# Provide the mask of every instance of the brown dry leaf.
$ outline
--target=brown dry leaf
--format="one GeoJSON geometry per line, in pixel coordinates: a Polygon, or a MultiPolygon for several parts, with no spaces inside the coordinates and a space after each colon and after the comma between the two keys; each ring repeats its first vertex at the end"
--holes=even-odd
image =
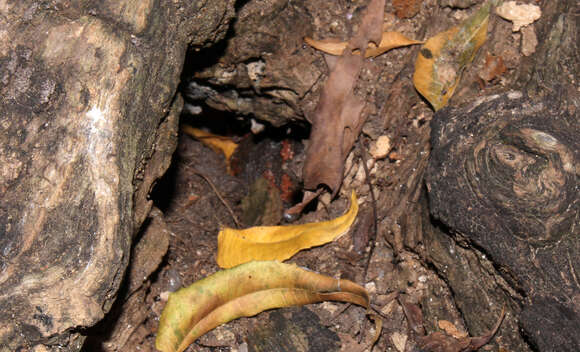
{"type": "Polygon", "coordinates": [[[468,332],[458,330],[456,326],[452,323],[450,321],[444,320],[439,320],[438,323],[438,327],[443,330],[444,330],[446,334],[451,336],[457,339],[464,338],[468,336],[468,332]]]}
{"type": "Polygon", "coordinates": [[[488,333],[478,337],[467,337],[469,336],[458,338],[454,337],[441,332],[432,333],[427,336],[419,338],[419,344],[422,350],[426,352],[462,352],[475,351],[488,343],[498,330],[505,315],[505,307],[504,307],[496,324],[493,329],[488,332],[488,333]]]}
{"type": "Polygon", "coordinates": [[[192,127],[187,125],[182,125],[181,130],[187,134],[197,139],[218,153],[223,153],[226,161],[227,170],[230,175],[231,171],[230,163],[231,157],[235,151],[238,146],[232,139],[227,137],[215,135],[211,133],[198,129],[192,127]]]}
{"type": "Polygon", "coordinates": [[[412,331],[420,336],[425,334],[425,329],[423,323],[423,317],[422,312],[420,308],[417,304],[413,303],[408,295],[404,294],[400,294],[397,298],[397,300],[403,309],[403,311],[407,320],[409,327],[412,331]]]}
{"type": "Polygon", "coordinates": [[[349,42],[347,48],[339,58],[330,73],[317,106],[312,117],[312,128],[303,171],[304,185],[305,189],[314,190],[325,184],[332,190],[334,196],[339,190],[343,177],[344,161],[359,134],[366,117],[361,114],[365,104],[363,100],[354,95],[354,88],[360,72],[369,42],[380,43],[382,28],[385,0],[371,0],[363,17],[359,31],[349,42]],[[353,51],[358,49],[363,55],[352,55],[353,51]]]}
{"type": "Polygon", "coordinates": [[[419,11],[423,0],[393,0],[392,3],[395,9],[395,13],[398,18],[411,18],[415,16],[419,11]]]}
{"type": "Polygon", "coordinates": [[[415,87],[423,97],[429,101],[435,110],[439,110],[447,104],[448,100],[453,94],[460,80],[462,73],[468,64],[472,62],[478,49],[486,41],[487,28],[492,0],[484,4],[481,9],[469,18],[461,25],[440,33],[428,39],[417,57],[413,79],[415,87]]]}
{"type": "Polygon", "coordinates": [[[483,81],[488,82],[501,75],[506,72],[507,69],[503,62],[502,56],[494,56],[488,53],[486,57],[485,64],[478,74],[478,75],[483,81]]]}
{"type": "Polygon", "coordinates": [[[223,270],[180,290],[171,294],[161,317],[156,339],[156,348],[163,352],[183,351],[200,336],[218,326],[240,317],[249,317],[269,309],[314,303],[330,300],[348,302],[368,308],[369,302],[368,294],[364,288],[350,281],[336,279],[299,268],[295,265],[264,261],[247,263],[228,270],[223,270]]]}
{"type": "Polygon", "coordinates": [[[397,351],[402,352],[406,351],[405,350],[406,343],[408,339],[408,335],[395,331],[391,336],[391,340],[397,351]]]}
{"type": "Polygon", "coordinates": [[[383,327],[383,321],[379,315],[374,314],[370,314],[368,315],[375,323],[375,332],[371,340],[367,345],[365,350],[371,350],[372,352],[372,348],[377,342],[381,336],[383,327]]]}
{"type": "MultiPolygon", "coordinates": [[[[365,55],[365,58],[376,57],[392,49],[416,44],[420,44],[424,42],[413,40],[398,32],[383,32],[381,40],[378,46],[368,45],[365,55]]],[[[332,39],[315,40],[307,37],[303,40],[315,49],[319,50],[331,55],[342,55],[348,44],[347,42],[343,42],[332,39]]],[[[354,54],[360,54],[360,50],[355,50],[354,54]]]]}
{"type": "Polygon", "coordinates": [[[228,268],[254,260],[277,260],[282,261],[288,259],[301,250],[324,244],[332,241],[344,234],[349,230],[356,217],[358,210],[358,204],[354,190],[351,196],[351,207],[344,215],[329,221],[297,225],[277,226],[260,226],[239,230],[228,228],[223,229],[218,235],[218,245],[217,264],[223,268],[228,268]]]}

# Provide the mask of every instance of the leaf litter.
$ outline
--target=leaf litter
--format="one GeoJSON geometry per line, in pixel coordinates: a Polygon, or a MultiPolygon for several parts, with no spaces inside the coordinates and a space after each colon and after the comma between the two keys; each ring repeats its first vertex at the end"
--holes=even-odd
{"type": "MultiPolygon", "coordinates": [[[[376,46],[370,42],[365,53],[365,58],[374,58],[392,49],[422,43],[421,41],[413,40],[398,32],[389,31],[391,32],[383,32],[379,45],[376,46]]],[[[337,41],[332,39],[320,40],[316,40],[306,37],[305,42],[316,49],[331,55],[342,55],[344,51],[348,46],[348,42],[337,41]]],[[[352,53],[360,55],[360,51],[357,49],[352,53]]]]}
{"type": "Polygon", "coordinates": [[[362,113],[365,105],[365,101],[353,93],[370,41],[378,45],[381,41],[385,0],[371,0],[363,17],[359,30],[351,40],[331,70],[322,92],[317,106],[311,118],[312,128],[303,171],[304,188],[313,191],[324,185],[331,189],[333,196],[337,194],[342,182],[345,160],[359,134],[366,117],[362,113]],[[359,50],[362,55],[354,55],[353,50],[359,50]]]}
{"type": "Polygon", "coordinates": [[[344,215],[329,221],[296,225],[276,226],[260,226],[239,230],[228,228],[221,230],[218,235],[218,243],[217,264],[223,268],[230,268],[237,265],[254,260],[277,260],[282,261],[288,259],[301,250],[328,243],[345,234],[350,228],[358,213],[358,206],[356,196],[353,190],[351,197],[351,207],[344,215]]]}
{"type": "MultiPolygon", "coordinates": [[[[384,32],[382,37],[364,25],[371,21],[366,21],[367,17],[376,20],[376,16],[369,15],[369,13],[380,13],[382,18],[384,1],[373,1],[369,5],[360,30],[354,38],[347,43],[341,43],[338,48],[342,48],[341,55],[333,66],[315,113],[312,117],[313,127],[311,138],[311,143],[308,149],[304,172],[305,185],[310,185],[310,189],[320,191],[319,185],[327,185],[335,196],[340,187],[342,179],[344,161],[359,133],[366,118],[362,113],[365,104],[363,100],[356,96],[354,92],[364,57],[370,57],[377,56],[372,51],[378,52],[385,49],[388,45],[384,44],[384,32]],[[316,165],[319,173],[312,171],[307,174],[307,166],[310,159],[310,165],[316,165]],[[332,167],[322,169],[320,162],[331,159],[328,164],[332,167]],[[325,150],[321,147],[326,142],[330,149],[325,150]],[[334,150],[340,153],[327,153],[334,150]],[[371,43],[379,43],[378,47],[371,43]],[[306,183],[307,177],[310,182],[306,183]]],[[[442,351],[461,351],[485,344],[494,334],[486,335],[480,338],[467,338],[460,340],[452,336],[456,341],[452,340],[440,333],[435,333],[425,337],[422,341],[425,350],[442,351]]],[[[247,316],[258,313],[255,307],[242,309],[233,314],[228,314],[228,320],[232,316],[247,316]]],[[[326,50],[325,45],[330,42],[320,41],[313,46],[321,45],[320,50],[326,50]]],[[[186,336],[190,341],[197,333],[188,332],[186,336]]],[[[257,295],[257,301],[264,299],[269,295],[257,295]]],[[[213,320],[208,326],[214,325],[222,319],[213,320]]],[[[382,26],[375,23],[375,29],[381,29],[382,26]]],[[[473,56],[477,50],[478,45],[471,54],[473,56]]],[[[447,98],[453,94],[453,88],[447,98]]],[[[466,64],[473,60],[472,56],[466,64]]],[[[335,46],[334,52],[339,53],[335,46]]]]}
{"type": "Polygon", "coordinates": [[[435,110],[443,108],[454,93],[464,70],[473,60],[477,51],[486,40],[487,29],[492,1],[488,1],[473,15],[461,24],[428,39],[422,48],[416,60],[413,81],[416,88],[423,97],[428,100],[435,110]]]}
{"type": "Polygon", "coordinates": [[[443,323],[444,332],[434,332],[426,336],[419,338],[419,344],[424,352],[461,352],[476,351],[488,343],[498,330],[505,316],[505,305],[494,327],[482,336],[473,337],[469,337],[467,333],[459,331],[454,325],[449,322],[443,323]]]}
{"type": "Polygon", "coordinates": [[[182,352],[199,337],[215,327],[241,317],[249,317],[269,309],[301,305],[329,300],[348,302],[368,308],[369,304],[368,294],[364,288],[348,280],[336,279],[299,268],[295,265],[285,264],[272,261],[254,261],[226,270],[221,271],[176,292],[171,294],[160,320],[156,341],[156,348],[163,352],[182,352]]]}

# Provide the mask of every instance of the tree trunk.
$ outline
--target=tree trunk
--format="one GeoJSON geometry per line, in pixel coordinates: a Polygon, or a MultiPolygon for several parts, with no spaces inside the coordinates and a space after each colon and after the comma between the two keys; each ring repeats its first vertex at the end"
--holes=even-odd
{"type": "Polygon", "coordinates": [[[459,107],[443,109],[435,115],[432,126],[432,153],[426,176],[431,215],[441,223],[438,229],[426,231],[426,248],[451,248],[456,245],[440,231],[452,236],[461,247],[473,249],[474,255],[456,252],[466,266],[462,270],[450,261],[452,255],[430,252],[428,257],[438,267],[456,294],[457,303],[469,324],[482,320],[481,304],[500,306],[507,303],[508,309],[518,316],[520,326],[531,343],[541,351],[575,351],[580,345],[580,284],[578,278],[580,271],[580,199],[578,193],[580,150],[580,92],[577,77],[580,72],[578,62],[578,2],[550,1],[546,5],[538,27],[538,38],[542,39],[538,52],[523,62],[516,85],[504,93],[480,98],[474,103],[459,107]],[[480,279],[476,284],[465,281],[465,275],[480,279]],[[453,265],[452,269],[445,271],[444,265],[453,265]],[[479,270],[483,275],[470,275],[479,270]]]}
{"type": "Polygon", "coordinates": [[[80,331],[98,322],[110,308],[127,266],[132,238],[149,212],[152,202],[146,198],[154,181],[166,171],[176,144],[177,124],[182,102],[176,91],[188,42],[199,47],[223,37],[233,13],[233,1],[194,2],[154,1],[50,2],[29,0],[1,3],[0,8],[0,91],[3,98],[0,110],[0,351],[30,350],[37,345],[46,345],[44,349],[78,351],[84,341],[80,331]]]}
{"type": "MultiPolygon", "coordinates": [[[[120,350],[133,331],[123,329],[141,323],[145,292],[139,288],[163,255],[167,242],[159,216],[154,216],[140,238],[134,237],[153,206],[147,197],[154,182],[166,169],[176,142],[177,119],[183,102],[176,92],[188,43],[191,47],[190,65],[181,75],[189,80],[183,91],[190,102],[267,121],[275,127],[306,118],[315,108],[327,68],[320,54],[303,46],[303,36],[347,38],[365,2],[289,1],[284,0],[242,1],[153,1],[76,3],[27,0],[0,5],[0,124],[0,351],[31,350],[78,351],[83,342],[82,330],[95,324],[110,310],[127,267],[132,241],[140,240],[132,249],[151,260],[133,260],[119,319],[107,350],[120,350]],[[233,36],[222,42],[228,29],[233,36]],[[138,311],[133,318],[127,305],[138,311]],[[236,9],[236,21],[228,28],[236,9]]],[[[451,288],[454,302],[472,335],[482,334],[494,324],[504,304],[509,312],[496,338],[512,351],[545,350],[577,350],[580,323],[578,162],[579,158],[578,19],[577,1],[544,1],[542,18],[534,26],[541,44],[536,53],[519,63],[518,79],[503,91],[477,99],[473,104],[443,109],[432,118],[432,155],[428,165],[431,110],[419,100],[410,80],[418,47],[399,50],[365,63],[359,93],[369,97],[368,120],[363,129],[365,143],[388,135],[396,151],[369,177],[377,194],[378,240],[386,238],[396,255],[388,271],[410,271],[404,258],[421,256],[446,282],[429,288],[421,303],[426,323],[434,326],[436,319],[451,310],[437,292],[451,288]],[[426,169],[427,192],[422,180],[426,169]]],[[[427,1],[412,23],[385,19],[422,30],[414,32],[420,40],[450,27],[446,4],[462,1],[427,1]]],[[[349,175],[350,187],[364,188],[349,175]]],[[[458,92],[451,102],[467,99],[458,92]]],[[[502,38],[490,36],[487,46],[502,38]]],[[[366,247],[367,234],[357,247],[366,247]]],[[[401,291],[409,284],[401,280],[401,291]]]]}

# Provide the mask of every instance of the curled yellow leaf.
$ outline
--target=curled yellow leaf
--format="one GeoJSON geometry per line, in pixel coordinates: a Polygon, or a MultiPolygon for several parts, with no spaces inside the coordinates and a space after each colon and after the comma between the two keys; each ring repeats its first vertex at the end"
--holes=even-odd
{"type": "Polygon", "coordinates": [[[282,261],[288,259],[301,250],[328,243],[346,233],[356,218],[358,207],[356,196],[353,190],[351,197],[351,207],[344,215],[329,221],[297,225],[279,226],[262,226],[239,230],[228,228],[223,229],[218,235],[218,245],[217,264],[223,268],[229,268],[239,264],[255,260],[275,260],[282,261]]]}
{"type": "MultiPolygon", "coordinates": [[[[383,32],[380,44],[377,46],[369,45],[365,53],[366,58],[378,56],[392,49],[416,44],[420,44],[423,42],[410,39],[399,32],[383,32]]],[[[304,38],[305,42],[316,49],[332,55],[341,55],[348,44],[348,42],[343,42],[332,39],[315,40],[308,37],[304,38]]],[[[359,54],[359,52],[355,50],[355,54],[359,54]]]]}
{"type": "Polygon", "coordinates": [[[190,126],[186,125],[182,125],[181,130],[187,134],[197,139],[204,144],[209,147],[213,150],[218,153],[222,152],[225,158],[228,171],[230,174],[230,160],[238,145],[234,142],[230,138],[213,134],[200,129],[194,128],[190,126]]]}
{"type": "Polygon", "coordinates": [[[472,62],[479,47],[485,42],[490,11],[491,2],[487,2],[482,8],[460,25],[438,34],[428,39],[423,46],[416,60],[413,81],[415,87],[423,97],[429,101],[435,110],[438,110],[446,105],[449,99],[453,94],[460,80],[462,73],[468,64],[472,62]]]}
{"type": "Polygon", "coordinates": [[[346,47],[348,43],[344,41],[342,41],[335,39],[329,39],[315,40],[311,38],[305,36],[304,40],[307,44],[316,49],[324,52],[328,54],[337,56],[342,55],[342,53],[346,47]]]}
{"type": "Polygon", "coordinates": [[[171,294],[161,317],[155,343],[157,349],[163,352],[182,352],[200,336],[220,325],[241,317],[249,317],[269,309],[314,303],[329,300],[348,302],[368,308],[369,302],[368,294],[364,288],[350,281],[337,279],[299,268],[295,265],[264,261],[247,263],[234,268],[218,272],[185,288],[171,294]]]}

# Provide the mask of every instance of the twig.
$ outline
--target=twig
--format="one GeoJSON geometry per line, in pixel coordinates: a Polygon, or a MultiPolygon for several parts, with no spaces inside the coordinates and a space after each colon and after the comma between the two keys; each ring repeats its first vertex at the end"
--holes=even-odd
{"type": "Polygon", "coordinates": [[[324,188],[320,188],[315,192],[305,191],[303,196],[303,200],[289,209],[284,212],[284,218],[289,221],[295,220],[307,205],[324,191],[324,188]]]}
{"type": "Polygon", "coordinates": [[[210,186],[213,190],[216,195],[227,209],[229,212],[238,228],[242,227],[237,217],[227,202],[221,195],[211,180],[206,176],[200,172],[194,169],[191,169],[193,173],[203,178],[210,186]]]}
{"type": "Polygon", "coordinates": [[[360,155],[359,156],[362,163],[365,174],[365,180],[369,188],[371,198],[371,202],[373,214],[373,232],[371,237],[371,241],[369,253],[365,265],[364,274],[364,278],[366,282],[366,279],[371,259],[375,248],[375,244],[377,236],[378,229],[377,218],[377,209],[376,200],[372,185],[370,181],[369,171],[366,164],[365,151],[362,144],[361,138],[359,138],[358,143],[359,151],[360,155]]]}
{"type": "Polygon", "coordinates": [[[333,317],[330,318],[328,326],[334,324],[335,320],[337,319],[352,305],[351,303],[347,303],[336,313],[335,313],[333,317]]]}

